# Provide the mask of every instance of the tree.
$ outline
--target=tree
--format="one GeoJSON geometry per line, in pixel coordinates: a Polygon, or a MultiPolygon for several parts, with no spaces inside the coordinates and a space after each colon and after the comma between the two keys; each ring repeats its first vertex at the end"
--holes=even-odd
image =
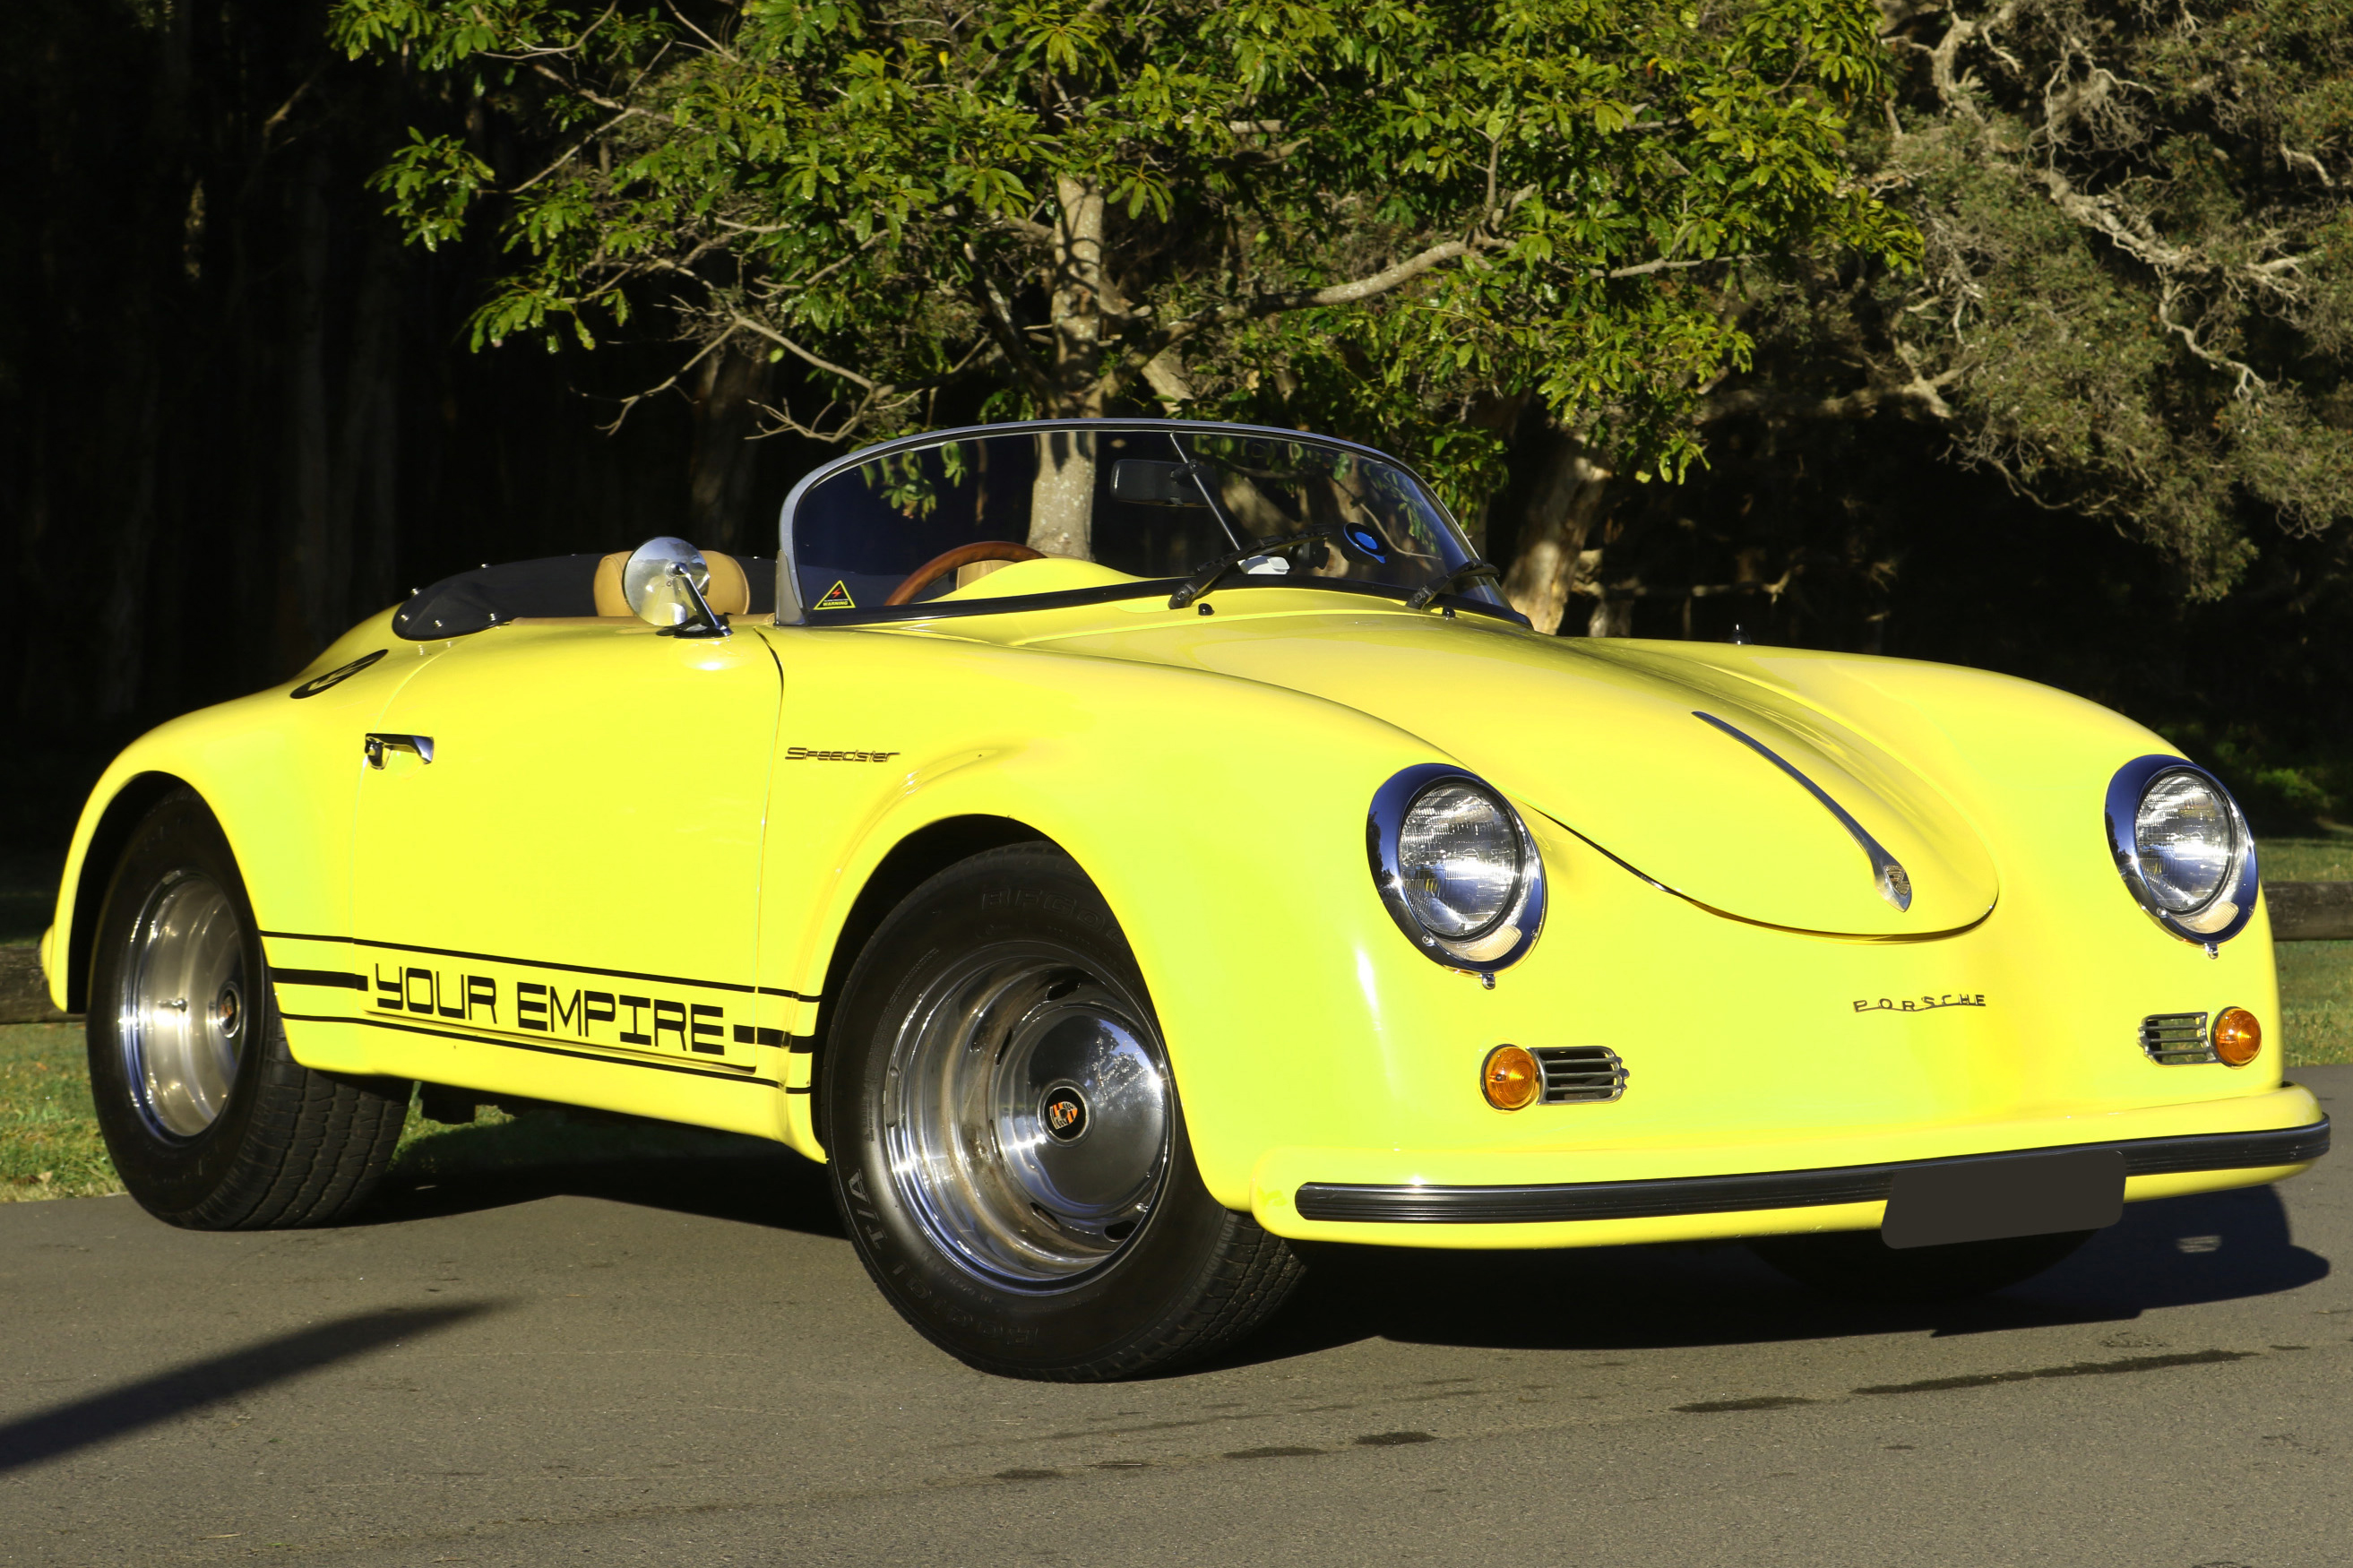
{"type": "Polygon", "coordinates": [[[1809,262],[1794,284],[1753,291],[1747,321],[1760,343],[1759,374],[1719,387],[1709,412],[1841,419],[1890,411],[1941,427],[1957,461],[1998,473],[2031,502],[2105,518],[2166,553],[2191,597],[2219,597],[2242,577],[2265,522],[2313,535],[2353,515],[2353,6],[2348,0],[2191,0],[2162,5],[2075,0],[1885,0],[1895,89],[1878,126],[1859,133],[1854,150],[1866,184],[1911,216],[1924,237],[1924,265],[1905,274],[1809,262]]]}
{"type": "MultiPolygon", "coordinates": [[[[936,0],[620,0],[591,15],[550,0],[342,0],[333,26],[344,48],[474,79],[490,108],[540,137],[544,161],[501,174],[469,136],[416,132],[378,179],[415,239],[436,245],[491,207],[518,263],[474,319],[477,344],[529,336],[590,348],[657,309],[692,363],[750,344],[807,373],[817,405],[774,409],[778,425],[835,443],[929,423],[944,396],[999,415],[1089,416],[1137,405],[1211,416],[1245,414],[1377,437],[1420,458],[1460,503],[1493,477],[1503,437],[1465,416],[1493,388],[1531,389],[1627,469],[1672,477],[1694,458],[1693,414],[1706,388],[1747,357],[1746,329],[1720,307],[1731,278],[1820,251],[1901,265],[1915,243],[1907,224],[1847,172],[1847,106],[1885,89],[1875,15],[1864,0],[1035,0],[970,9],[936,0]]],[[[1042,507],[1047,547],[1084,550],[1042,507]]]]}

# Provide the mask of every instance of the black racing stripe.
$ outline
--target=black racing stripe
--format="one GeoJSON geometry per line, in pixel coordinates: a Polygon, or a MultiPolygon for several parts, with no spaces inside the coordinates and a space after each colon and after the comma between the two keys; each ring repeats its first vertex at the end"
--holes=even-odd
{"type": "Polygon", "coordinates": [[[1884,1200],[1898,1171],[1959,1164],[2008,1156],[2114,1148],[2123,1153],[2127,1176],[2258,1168],[2309,1163],[2328,1152],[2331,1123],[2325,1118],[2307,1126],[2244,1133],[2202,1134],[2010,1151],[1947,1158],[1810,1170],[1691,1177],[1514,1186],[1461,1186],[1303,1184],[1294,1201],[1301,1217],[1314,1220],[1394,1223],[1496,1224],[1649,1217],[1815,1206],[1884,1200]]]}
{"type": "Polygon", "coordinates": [[[567,1058],[606,1065],[665,1071],[769,1088],[783,1087],[776,1081],[744,1073],[719,1071],[670,1062],[611,1056],[489,1036],[406,1024],[369,1016],[280,1015],[290,1021],[351,1024],[567,1058]]]}
{"type": "Polygon", "coordinates": [[[269,969],[270,978],[277,984],[364,990],[368,989],[369,981],[365,976],[352,973],[321,970],[280,968],[274,966],[269,969]]]}
{"type": "Polygon", "coordinates": [[[345,936],[263,931],[258,934],[268,940],[336,942],[378,950],[448,957],[614,978],[750,994],[776,995],[815,1004],[822,998],[785,989],[646,973],[619,971],[552,961],[385,942],[345,936]]]}

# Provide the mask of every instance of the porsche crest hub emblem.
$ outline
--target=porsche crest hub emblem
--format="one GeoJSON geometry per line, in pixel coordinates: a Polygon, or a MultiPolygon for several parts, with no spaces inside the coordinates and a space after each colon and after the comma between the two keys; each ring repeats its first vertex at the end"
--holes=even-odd
{"type": "Polygon", "coordinates": [[[1050,1135],[1059,1142],[1067,1143],[1078,1140],[1086,1131],[1089,1120],[1087,1101],[1074,1086],[1060,1085],[1049,1090],[1040,1105],[1040,1121],[1050,1135]]]}

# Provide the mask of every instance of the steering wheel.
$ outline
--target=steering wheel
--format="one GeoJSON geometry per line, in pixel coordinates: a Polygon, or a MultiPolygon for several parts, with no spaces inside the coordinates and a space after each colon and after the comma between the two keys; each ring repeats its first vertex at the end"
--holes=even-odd
{"type": "Polygon", "coordinates": [[[982,541],[947,551],[919,566],[898,584],[884,601],[885,606],[900,606],[913,602],[916,595],[938,578],[968,564],[985,561],[1017,563],[1044,558],[1044,553],[1021,543],[1008,541],[982,541]]]}

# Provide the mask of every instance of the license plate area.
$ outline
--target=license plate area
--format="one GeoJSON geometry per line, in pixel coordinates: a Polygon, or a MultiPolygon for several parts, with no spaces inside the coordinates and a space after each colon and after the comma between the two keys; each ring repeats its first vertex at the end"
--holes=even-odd
{"type": "Polygon", "coordinates": [[[1881,1234],[1885,1246],[1898,1249],[2103,1228],[2121,1216],[2125,1180],[2124,1154],[2117,1149],[2091,1149],[1984,1156],[1900,1170],[1894,1176],[1881,1234]]]}

